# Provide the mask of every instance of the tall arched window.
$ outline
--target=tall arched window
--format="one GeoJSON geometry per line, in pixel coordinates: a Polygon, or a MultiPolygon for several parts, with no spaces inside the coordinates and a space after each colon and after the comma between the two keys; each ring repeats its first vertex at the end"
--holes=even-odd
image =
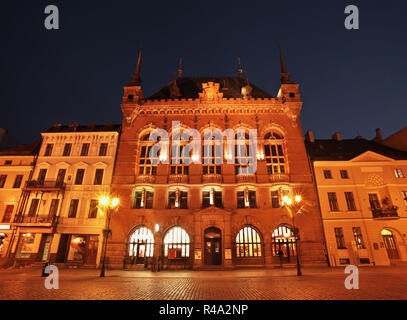
{"type": "Polygon", "coordinates": [[[280,226],[276,229],[275,229],[272,235],[272,252],[273,256],[279,256],[279,252],[282,251],[282,256],[289,258],[297,255],[296,246],[296,238],[288,227],[284,226],[280,226]]]}
{"type": "Polygon", "coordinates": [[[212,174],[221,174],[221,165],[223,162],[223,138],[221,133],[217,130],[212,130],[205,134],[202,149],[203,171],[203,175],[212,174]]]}
{"type": "Polygon", "coordinates": [[[264,141],[265,157],[267,169],[268,174],[285,173],[287,172],[286,163],[284,155],[284,149],[283,147],[284,137],[278,133],[271,131],[264,136],[264,141]]]}
{"type": "Polygon", "coordinates": [[[190,136],[183,132],[179,133],[179,132],[172,136],[171,153],[171,158],[170,175],[189,175],[189,165],[191,161],[191,153],[192,149],[189,144],[192,139],[190,136]]]}
{"type": "Polygon", "coordinates": [[[261,239],[259,234],[253,227],[247,226],[240,230],[236,237],[236,257],[262,257],[262,248],[261,239]]]}
{"type": "Polygon", "coordinates": [[[141,262],[146,257],[152,257],[154,249],[154,237],[152,232],[146,227],[143,226],[138,228],[131,234],[129,242],[129,256],[134,257],[138,260],[142,260],[136,262],[141,262]]]}
{"type": "Polygon", "coordinates": [[[189,257],[190,245],[190,238],[187,232],[183,228],[175,226],[168,230],[164,238],[164,256],[173,259],[178,258],[189,257]]]}
{"type": "Polygon", "coordinates": [[[239,130],[235,136],[235,175],[242,174],[255,174],[249,165],[249,159],[256,157],[256,147],[253,141],[251,141],[248,133],[244,130],[239,130]]]}
{"type": "MultiPolygon", "coordinates": [[[[138,166],[139,167],[138,172],[139,175],[156,175],[156,173],[158,158],[154,160],[151,156],[153,154],[152,151],[153,146],[158,142],[154,141],[150,141],[149,138],[149,132],[141,137],[139,143],[140,143],[140,147],[138,166]]],[[[158,152],[160,150],[157,150],[157,154],[158,152]]]]}

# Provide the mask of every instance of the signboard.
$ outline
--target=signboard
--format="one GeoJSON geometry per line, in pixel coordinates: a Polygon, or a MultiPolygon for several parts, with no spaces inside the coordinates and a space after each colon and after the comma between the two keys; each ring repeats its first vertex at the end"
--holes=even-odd
{"type": "Polygon", "coordinates": [[[225,260],[229,260],[233,258],[232,257],[231,249],[225,249],[225,260]]]}
{"type": "Polygon", "coordinates": [[[195,249],[195,260],[201,260],[201,249],[195,249]]]}
{"type": "Polygon", "coordinates": [[[179,258],[183,257],[181,255],[181,248],[172,248],[168,249],[168,259],[170,260],[179,258]]]}

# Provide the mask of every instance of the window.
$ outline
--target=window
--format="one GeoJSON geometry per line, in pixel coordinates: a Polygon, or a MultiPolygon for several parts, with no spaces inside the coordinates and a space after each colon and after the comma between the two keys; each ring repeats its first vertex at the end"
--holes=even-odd
{"type": "Polygon", "coordinates": [[[238,191],[237,194],[237,208],[246,208],[250,207],[251,208],[255,208],[257,207],[256,202],[256,191],[253,191],[247,189],[247,188],[243,191],[238,191]]]}
{"type": "Polygon", "coordinates": [[[278,190],[272,190],[271,192],[271,196],[272,208],[278,208],[280,207],[280,203],[279,198],[278,190]]]}
{"type": "Polygon", "coordinates": [[[99,151],[99,156],[105,156],[107,155],[107,151],[108,145],[107,143],[101,143],[99,151]]]}
{"type": "Polygon", "coordinates": [[[66,173],[66,169],[59,169],[58,172],[56,182],[56,186],[62,186],[64,183],[66,173]]]}
{"type": "Polygon", "coordinates": [[[91,200],[90,205],[88,216],[88,218],[93,218],[91,219],[97,218],[98,204],[98,200],[91,200]]]}
{"type": "Polygon", "coordinates": [[[335,228],[334,231],[335,231],[335,235],[337,244],[337,248],[340,249],[346,249],[345,243],[344,239],[343,230],[342,228],[335,228]]]}
{"type": "Polygon", "coordinates": [[[5,209],[5,210],[2,220],[3,223],[7,223],[11,221],[11,217],[14,209],[14,205],[7,205],[5,209]]]}
{"type": "Polygon", "coordinates": [[[12,160],[5,160],[4,165],[8,166],[12,165],[12,160]]]}
{"type": "Polygon", "coordinates": [[[257,231],[253,227],[247,226],[240,230],[236,237],[236,257],[262,257],[262,246],[260,237],[257,231]]]}
{"type": "Polygon", "coordinates": [[[164,256],[170,259],[189,257],[190,245],[190,239],[188,234],[185,230],[180,227],[175,226],[168,230],[164,238],[164,256]]]}
{"type": "Polygon", "coordinates": [[[72,199],[70,203],[69,211],[68,214],[68,218],[74,218],[76,217],[79,201],[78,199],[72,199]]]}
{"type": "Polygon", "coordinates": [[[296,238],[293,233],[288,227],[284,226],[280,226],[276,229],[275,229],[272,235],[272,252],[273,256],[280,256],[279,252],[282,252],[282,256],[288,258],[297,255],[296,242],[296,238]]]}
{"type": "Polygon", "coordinates": [[[339,211],[337,197],[335,192],[328,192],[328,198],[331,212],[332,211],[339,211]]]}
{"type": "Polygon", "coordinates": [[[402,195],[404,202],[404,203],[407,207],[407,191],[402,191],[402,195]]]}
{"type": "Polygon", "coordinates": [[[67,143],[64,145],[63,156],[70,156],[72,145],[71,143],[67,143]]]}
{"type": "Polygon", "coordinates": [[[265,158],[266,162],[267,170],[268,174],[286,173],[286,165],[284,155],[283,147],[284,137],[276,132],[268,132],[264,137],[265,158]]]}
{"type": "Polygon", "coordinates": [[[378,197],[378,195],[374,193],[375,194],[368,194],[369,197],[369,201],[371,209],[374,210],[380,209],[380,203],[378,197]]]}
{"type": "Polygon", "coordinates": [[[404,175],[402,169],[394,169],[395,177],[398,178],[404,178],[404,175]]]}
{"type": "Polygon", "coordinates": [[[170,174],[173,175],[177,174],[180,175],[189,175],[189,167],[185,165],[180,164],[178,165],[171,165],[170,170],[170,174]]]}
{"type": "Polygon", "coordinates": [[[17,175],[14,182],[13,188],[20,188],[22,182],[23,176],[24,175],[17,175]]]}
{"type": "Polygon", "coordinates": [[[340,175],[342,179],[349,179],[348,172],[347,170],[340,170],[340,175]]]}
{"type": "Polygon", "coordinates": [[[44,155],[45,156],[51,156],[53,147],[53,144],[48,144],[46,145],[46,149],[44,155]]]}
{"type": "Polygon", "coordinates": [[[37,181],[39,184],[44,184],[47,172],[47,169],[40,169],[38,176],[37,181]]]}
{"type": "Polygon", "coordinates": [[[94,181],[95,186],[96,185],[101,185],[103,180],[104,169],[96,169],[94,181]]]}
{"type": "Polygon", "coordinates": [[[4,188],[7,177],[7,175],[0,175],[0,188],[4,188]]]}
{"type": "Polygon", "coordinates": [[[37,210],[39,205],[39,200],[41,199],[34,198],[36,199],[32,199],[28,214],[29,217],[32,217],[36,215],[37,214],[37,210]]]}
{"type": "Polygon", "coordinates": [[[135,193],[134,208],[139,209],[139,208],[152,209],[153,207],[153,203],[154,193],[143,189],[142,191],[136,191],[135,193]]]}
{"type": "Polygon", "coordinates": [[[365,246],[363,240],[361,229],[360,227],[353,227],[353,232],[355,241],[358,249],[365,249],[365,246]]]}
{"type": "Polygon", "coordinates": [[[187,201],[188,193],[178,189],[175,191],[170,191],[168,197],[168,208],[171,209],[178,208],[183,209],[187,209],[187,201]]]}
{"type": "Polygon", "coordinates": [[[153,150],[152,151],[153,146],[151,146],[143,145],[141,148],[139,158],[139,175],[156,175],[156,171],[157,167],[156,165],[153,165],[152,160],[149,155],[151,155],[153,150]]]}
{"type": "Polygon", "coordinates": [[[216,207],[221,208],[223,207],[222,198],[222,192],[220,191],[215,191],[213,188],[209,191],[203,191],[202,194],[202,208],[205,208],[213,205],[216,207]]]}
{"type": "Polygon", "coordinates": [[[85,169],[77,169],[77,171],[75,181],[75,185],[81,185],[83,182],[84,175],[85,171],[85,169]]]}
{"type": "Polygon", "coordinates": [[[222,144],[222,139],[223,139],[222,135],[217,134],[217,132],[212,131],[207,133],[204,137],[204,144],[202,148],[203,160],[203,175],[214,174],[221,174],[221,164],[223,163],[222,144]]]}
{"type": "Polygon", "coordinates": [[[325,180],[326,179],[332,179],[332,175],[330,170],[323,170],[325,180]]]}
{"type": "Polygon", "coordinates": [[[171,148],[171,162],[172,164],[170,168],[170,174],[173,175],[177,174],[178,175],[189,175],[189,169],[188,165],[189,165],[191,161],[190,157],[191,157],[192,146],[188,144],[191,138],[183,131],[181,136],[180,133],[176,133],[173,138],[171,148]]]}
{"type": "Polygon", "coordinates": [[[59,204],[59,199],[52,199],[50,208],[49,212],[49,216],[52,217],[56,216],[59,204]]]}
{"type": "Polygon", "coordinates": [[[83,145],[82,143],[81,154],[79,155],[84,156],[88,156],[90,144],[88,143],[84,143],[83,145]]]}
{"type": "Polygon", "coordinates": [[[235,136],[235,175],[246,174],[254,174],[252,162],[256,156],[256,147],[253,142],[250,138],[249,134],[243,130],[238,130],[238,132],[235,136]]]}
{"type": "Polygon", "coordinates": [[[356,207],[354,197],[353,192],[345,192],[345,196],[347,204],[348,210],[349,211],[356,211],[356,207]]]}
{"type": "Polygon", "coordinates": [[[138,257],[136,258],[142,259],[146,257],[152,257],[154,250],[154,237],[152,232],[147,228],[143,226],[138,228],[134,231],[130,237],[129,246],[129,256],[134,257],[138,257]]]}

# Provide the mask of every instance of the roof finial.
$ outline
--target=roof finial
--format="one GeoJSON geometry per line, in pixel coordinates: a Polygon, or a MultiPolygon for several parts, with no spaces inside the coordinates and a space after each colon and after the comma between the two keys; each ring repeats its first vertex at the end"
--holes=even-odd
{"type": "Polygon", "coordinates": [[[290,75],[287,71],[287,70],[284,59],[281,46],[280,45],[280,41],[278,41],[278,43],[280,54],[281,73],[281,83],[283,84],[292,83],[294,82],[290,80],[290,75]]]}
{"type": "Polygon", "coordinates": [[[238,75],[241,79],[242,78],[242,74],[243,70],[242,70],[240,61],[240,57],[238,57],[238,75]]]}
{"type": "Polygon", "coordinates": [[[141,83],[140,70],[141,60],[142,52],[142,48],[140,48],[137,64],[135,72],[132,76],[132,80],[130,84],[131,85],[135,86],[139,86],[141,83]]]}
{"type": "Polygon", "coordinates": [[[182,75],[182,71],[183,73],[182,68],[182,57],[180,57],[178,71],[178,77],[179,79],[182,75]]]}

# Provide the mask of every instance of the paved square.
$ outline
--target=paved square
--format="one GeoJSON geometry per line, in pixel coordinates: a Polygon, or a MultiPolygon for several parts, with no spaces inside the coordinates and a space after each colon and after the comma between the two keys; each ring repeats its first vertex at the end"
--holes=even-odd
{"type": "Polygon", "coordinates": [[[347,290],[344,285],[346,275],[343,268],[332,269],[328,268],[303,268],[303,277],[296,277],[296,268],[274,269],[259,269],[224,271],[163,271],[155,274],[150,271],[138,271],[106,270],[106,278],[99,278],[99,270],[60,269],[59,290],[47,290],[44,285],[45,278],[40,276],[42,270],[36,269],[18,269],[0,270],[0,300],[29,299],[63,299],[74,300],[90,299],[103,300],[107,299],[166,300],[223,300],[227,299],[246,300],[311,299],[347,300],[364,299],[407,299],[407,267],[364,267],[360,268],[359,290],[347,290]]]}

